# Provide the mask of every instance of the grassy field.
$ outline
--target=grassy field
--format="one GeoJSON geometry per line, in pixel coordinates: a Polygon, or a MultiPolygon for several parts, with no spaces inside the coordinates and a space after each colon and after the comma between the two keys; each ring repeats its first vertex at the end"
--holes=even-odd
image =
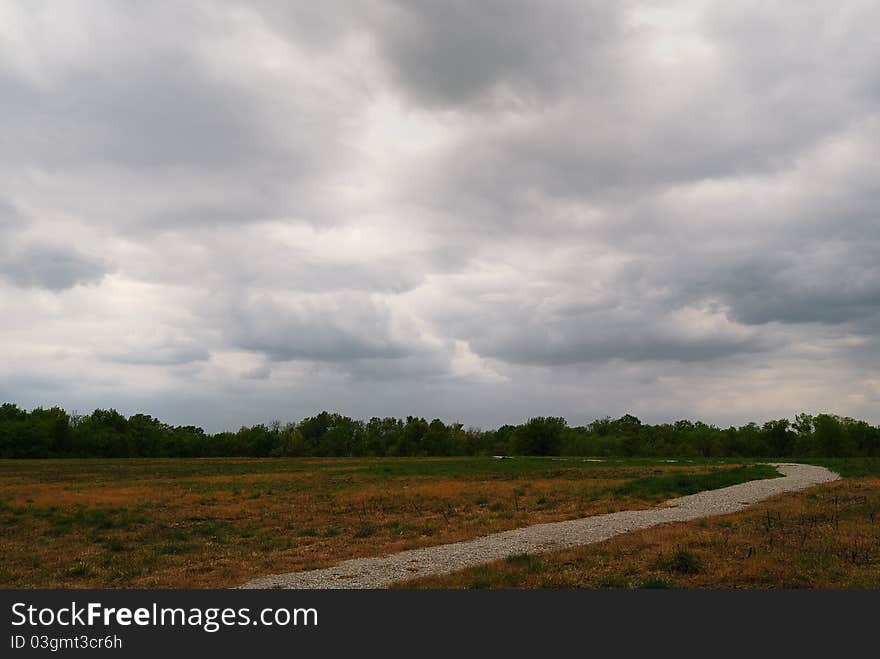
{"type": "Polygon", "coordinates": [[[771,467],[733,462],[563,459],[553,458],[426,458],[418,459],[169,459],[0,461],[0,587],[229,587],[268,573],[324,567],[348,558],[375,555],[470,538],[524,525],[649,506],[672,496],[777,475],[771,467]]]}
{"type": "Polygon", "coordinates": [[[440,577],[423,578],[399,585],[403,588],[867,588],[880,589],[880,459],[844,459],[818,461],[844,475],[846,479],[771,499],[736,514],[652,528],[621,536],[599,544],[542,555],[516,555],[502,561],[440,577]]]}

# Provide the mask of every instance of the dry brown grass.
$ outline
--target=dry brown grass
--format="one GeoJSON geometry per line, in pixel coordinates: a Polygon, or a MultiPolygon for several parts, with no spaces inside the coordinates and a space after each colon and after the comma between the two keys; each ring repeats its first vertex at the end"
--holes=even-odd
{"type": "Polygon", "coordinates": [[[805,492],[783,495],[736,514],[685,523],[670,524],[628,534],[594,545],[538,556],[520,556],[449,575],[415,580],[399,587],[438,588],[631,588],[643,586],[695,588],[880,588],[880,478],[849,479],[820,486],[805,492]]]}
{"type": "Polygon", "coordinates": [[[227,460],[11,461],[0,464],[0,550],[4,557],[0,570],[1,587],[195,587],[229,587],[268,573],[324,567],[348,559],[461,540],[526,525],[653,505],[654,500],[609,494],[610,489],[633,478],[679,471],[703,472],[711,468],[704,465],[581,465],[549,461],[530,471],[493,470],[493,464],[482,471],[446,474],[451,461],[435,474],[383,473],[378,469],[395,461],[309,460],[227,460]]]}

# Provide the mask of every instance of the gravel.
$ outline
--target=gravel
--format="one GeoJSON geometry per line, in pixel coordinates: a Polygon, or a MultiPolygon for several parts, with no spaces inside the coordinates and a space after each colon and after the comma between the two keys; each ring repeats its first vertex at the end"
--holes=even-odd
{"type": "Polygon", "coordinates": [[[603,541],[617,535],[662,524],[736,512],[754,503],[778,494],[795,491],[838,479],[838,475],[823,467],[786,463],[773,463],[783,477],[749,482],[668,500],[663,507],[648,510],[624,511],[559,522],[540,524],[493,534],[471,540],[400,552],[389,556],[348,560],[330,568],[266,576],[245,583],[239,588],[342,589],[383,588],[394,582],[413,578],[447,573],[505,558],[513,554],[545,552],[603,541]]]}

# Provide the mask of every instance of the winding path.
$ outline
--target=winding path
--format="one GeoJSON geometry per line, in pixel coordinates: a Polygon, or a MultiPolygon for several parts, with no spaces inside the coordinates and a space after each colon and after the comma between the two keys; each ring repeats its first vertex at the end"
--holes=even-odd
{"type": "Polygon", "coordinates": [[[778,494],[796,491],[838,479],[839,475],[823,467],[788,463],[773,463],[783,477],[748,482],[668,500],[663,507],[648,510],[624,511],[559,522],[534,525],[454,543],[404,551],[388,556],[348,560],[330,568],[265,576],[245,583],[239,588],[341,588],[346,589],[381,588],[400,580],[447,573],[505,558],[511,554],[538,553],[600,542],[617,535],[670,522],[679,522],[740,511],[750,505],[778,494]]]}

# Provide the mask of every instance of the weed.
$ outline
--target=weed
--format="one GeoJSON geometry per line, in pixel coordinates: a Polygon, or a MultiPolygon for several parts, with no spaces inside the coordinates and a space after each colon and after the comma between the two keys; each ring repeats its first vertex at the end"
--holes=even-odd
{"type": "Polygon", "coordinates": [[[84,578],[89,576],[92,571],[88,564],[84,561],[80,560],[62,571],[62,577],[77,578],[84,578]]]}
{"type": "Polygon", "coordinates": [[[673,582],[660,577],[650,577],[639,583],[639,588],[644,589],[672,589],[676,587],[673,582]]]}
{"type": "Polygon", "coordinates": [[[498,583],[497,575],[491,570],[484,566],[481,566],[475,569],[466,587],[469,589],[487,589],[491,588],[498,583]]]}
{"type": "Polygon", "coordinates": [[[540,556],[534,554],[522,553],[508,556],[505,560],[507,563],[521,569],[527,573],[537,573],[541,571],[543,567],[543,563],[540,556]]]}
{"type": "Polygon", "coordinates": [[[621,575],[612,574],[602,576],[597,582],[597,587],[608,589],[625,589],[630,587],[630,583],[628,578],[621,575]]]}
{"type": "Polygon", "coordinates": [[[360,524],[354,531],[353,536],[356,538],[364,538],[372,536],[376,533],[376,529],[373,525],[369,524],[360,524]]]}
{"type": "Polygon", "coordinates": [[[702,561],[697,555],[685,548],[678,548],[664,563],[664,567],[669,571],[681,574],[696,574],[700,572],[702,568],[702,561]]]}
{"type": "Polygon", "coordinates": [[[117,553],[122,552],[127,550],[127,546],[121,539],[114,537],[106,537],[99,539],[105,549],[110,552],[117,553]]]}
{"type": "Polygon", "coordinates": [[[196,545],[192,544],[169,544],[159,547],[159,553],[163,555],[179,555],[191,552],[197,549],[196,545]]]}

